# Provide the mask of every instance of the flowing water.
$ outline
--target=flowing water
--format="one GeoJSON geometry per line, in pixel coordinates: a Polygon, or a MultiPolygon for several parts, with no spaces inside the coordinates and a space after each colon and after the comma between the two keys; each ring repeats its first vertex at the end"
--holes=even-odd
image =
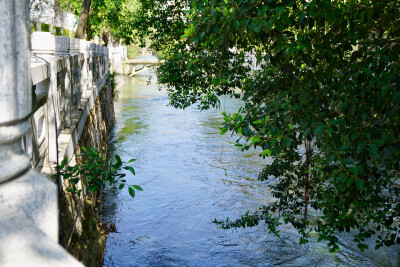
{"type": "Polygon", "coordinates": [[[158,91],[155,79],[148,85],[148,72],[131,78],[126,78],[124,85],[119,90],[119,97],[115,104],[117,125],[111,148],[126,161],[132,158],[138,159],[133,165],[137,176],[127,174],[129,184],[139,184],[145,190],[137,193],[133,200],[126,190],[106,190],[101,219],[108,223],[115,223],[117,231],[109,234],[107,239],[104,266],[318,266],[390,266],[393,260],[385,256],[393,252],[386,250],[361,254],[348,241],[342,240],[342,250],[335,254],[329,253],[325,244],[312,241],[306,245],[298,246],[298,236],[292,227],[282,226],[281,239],[269,234],[262,224],[254,228],[234,230],[220,230],[211,222],[215,219],[235,218],[249,210],[256,210],[259,205],[266,204],[273,200],[268,190],[266,182],[261,182],[256,179],[259,172],[268,161],[260,159],[255,149],[245,152],[234,146],[235,139],[227,135],[221,136],[218,129],[222,121],[221,112],[231,113],[236,111],[240,104],[238,100],[222,97],[220,110],[198,111],[196,106],[182,111],[167,105],[169,101],[165,91],[158,91]]]}

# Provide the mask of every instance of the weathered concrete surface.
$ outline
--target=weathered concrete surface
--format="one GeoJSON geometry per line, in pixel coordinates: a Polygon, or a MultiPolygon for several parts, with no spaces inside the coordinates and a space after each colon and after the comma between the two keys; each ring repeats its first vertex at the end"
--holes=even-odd
{"type": "Polygon", "coordinates": [[[22,211],[8,216],[4,216],[0,217],[0,266],[5,267],[28,266],[47,266],[68,267],[83,266],[78,262],[59,245],[31,221],[22,211]]]}

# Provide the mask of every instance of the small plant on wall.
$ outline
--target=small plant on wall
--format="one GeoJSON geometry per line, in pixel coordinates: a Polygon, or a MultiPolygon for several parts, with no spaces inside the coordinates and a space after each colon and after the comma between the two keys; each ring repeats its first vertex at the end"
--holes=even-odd
{"type": "Polygon", "coordinates": [[[106,157],[101,156],[100,152],[91,147],[87,149],[83,146],[81,147],[84,152],[78,155],[82,162],[71,167],[67,165],[68,161],[66,156],[58,168],[63,179],[68,181],[68,185],[66,191],[71,193],[80,195],[82,191],[77,185],[81,181],[87,194],[91,193],[98,196],[105,185],[116,186],[121,190],[127,186],[129,194],[134,198],[136,193],[134,190],[143,191],[141,187],[137,185],[127,185],[127,181],[123,178],[127,175],[119,172],[123,169],[130,171],[134,176],[135,174],[134,168],[127,164],[134,162],[136,159],[131,159],[127,162],[122,161],[119,155],[115,154],[115,164],[112,158],[109,163],[106,157]]]}

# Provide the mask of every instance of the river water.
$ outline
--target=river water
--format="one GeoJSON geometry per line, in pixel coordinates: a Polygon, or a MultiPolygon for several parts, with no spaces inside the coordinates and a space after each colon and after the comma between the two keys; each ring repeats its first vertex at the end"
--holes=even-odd
{"type": "Polygon", "coordinates": [[[168,105],[168,98],[165,91],[158,91],[154,76],[151,85],[147,84],[149,71],[132,78],[125,78],[125,83],[119,90],[119,97],[115,104],[116,116],[117,121],[114,138],[111,143],[111,149],[125,160],[132,158],[138,159],[133,165],[136,172],[136,177],[127,173],[128,183],[140,185],[145,191],[137,193],[133,200],[125,189],[121,191],[109,189],[105,191],[101,219],[108,223],[115,223],[117,231],[109,234],[107,239],[104,266],[313,266],[390,266],[393,260],[387,258],[387,251],[361,254],[346,241],[342,241],[343,246],[340,252],[333,254],[329,253],[325,244],[312,241],[306,245],[298,246],[298,237],[294,229],[288,226],[282,226],[281,238],[275,237],[268,233],[262,224],[254,228],[234,230],[220,230],[211,222],[215,219],[235,218],[249,210],[256,210],[258,206],[273,201],[265,182],[261,182],[256,179],[259,172],[267,161],[259,158],[256,151],[241,152],[234,144],[235,139],[227,135],[221,136],[218,129],[222,121],[221,112],[234,113],[240,104],[238,100],[221,97],[221,110],[200,111],[194,106],[186,110],[178,110],[168,105]]]}

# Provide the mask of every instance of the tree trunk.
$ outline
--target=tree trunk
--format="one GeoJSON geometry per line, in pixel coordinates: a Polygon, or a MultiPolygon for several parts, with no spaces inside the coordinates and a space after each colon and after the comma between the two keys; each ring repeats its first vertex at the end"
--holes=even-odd
{"type": "Polygon", "coordinates": [[[91,25],[89,24],[87,24],[86,27],[86,40],[89,41],[92,39],[91,25]]]}
{"type": "Polygon", "coordinates": [[[108,33],[104,32],[101,34],[102,39],[104,42],[104,46],[105,46],[107,47],[109,42],[109,38],[108,33]]]}
{"type": "Polygon", "coordinates": [[[84,0],[79,17],[78,24],[75,36],[75,38],[83,39],[87,23],[89,15],[91,0],[84,0]]]}

